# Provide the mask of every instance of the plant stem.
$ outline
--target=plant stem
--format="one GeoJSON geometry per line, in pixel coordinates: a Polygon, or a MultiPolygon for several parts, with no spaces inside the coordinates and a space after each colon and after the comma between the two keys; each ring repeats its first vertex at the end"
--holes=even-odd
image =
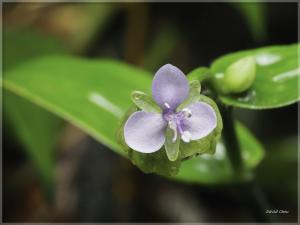
{"type": "Polygon", "coordinates": [[[261,189],[257,183],[254,176],[251,172],[247,172],[242,158],[242,154],[238,140],[236,131],[235,126],[235,122],[233,116],[233,111],[232,107],[226,107],[220,104],[219,105],[223,119],[224,129],[223,133],[224,143],[226,147],[229,160],[232,166],[233,172],[235,173],[235,177],[238,181],[242,181],[242,183],[239,187],[240,192],[246,194],[242,196],[245,198],[245,199],[249,208],[252,212],[258,222],[271,222],[271,218],[264,212],[268,209],[271,209],[261,189]]]}
{"type": "Polygon", "coordinates": [[[224,130],[223,135],[224,139],[224,143],[228,151],[227,153],[232,166],[233,171],[234,171],[236,176],[240,177],[243,176],[244,170],[245,172],[244,164],[243,162],[239,144],[237,137],[232,112],[232,107],[224,108],[226,107],[222,106],[220,108],[223,120],[224,130]]]}

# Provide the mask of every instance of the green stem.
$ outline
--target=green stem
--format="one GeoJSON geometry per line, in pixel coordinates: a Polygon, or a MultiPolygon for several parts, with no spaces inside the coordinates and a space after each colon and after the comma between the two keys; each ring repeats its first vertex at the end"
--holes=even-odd
{"type": "Polygon", "coordinates": [[[224,127],[223,135],[224,141],[227,151],[228,156],[234,173],[237,180],[242,182],[239,186],[240,193],[243,193],[242,197],[244,198],[247,203],[248,207],[256,218],[257,222],[271,222],[271,218],[264,212],[268,209],[271,209],[266,199],[264,194],[255,180],[255,176],[246,170],[242,157],[242,153],[240,148],[235,127],[235,123],[233,115],[233,111],[232,107],[226,107],[220,104],[219,103],[219,107],[222,115],[224,127]]]}
{"type": "Polygon", "coordinates": [[[234,121],[232,113],[232,107],[224,108],[226,107],[222,106],[220,108],[222,117],[223,119],[224,130],[223,135],[224,139],[224,143],[228,151],[227,153],[232,166],[233,171],[234,171],[237,178],[241,178],[244,176],[245,168],[242,157],[239,144],[236,133],[234,121]]]}

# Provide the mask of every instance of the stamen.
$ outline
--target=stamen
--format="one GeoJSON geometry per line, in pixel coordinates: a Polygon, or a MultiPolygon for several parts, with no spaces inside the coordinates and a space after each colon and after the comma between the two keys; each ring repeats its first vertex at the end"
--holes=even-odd
{"type": "Polygon", "coordinates": [[[174,132],[174,135],[172,139],[173,144],[176,140],[177,138],[177,127],[175,122],[173,121],[169,121],[168,126],[169,124],[170,130],[171,128],[174,132]]]}
{"type": "Polygon", "coordinates": [[[166,102],[164,104],[168,110],[169,108],[170,110],[170,105],[166,102]]]}
{"type": "Polygon", "coordinates": [[[192,115],[191,110],[187,108],[183,108],[185,109],[182,109],[183,114],[188,118],[190,118],[192,115]]]}
{"type": "Polygon", "coordinates": [[[187,143],[190,142],[191,138],[191,133],[188,131],[184,131],[181,136],[181,139],[185,142],[187,143]]]}

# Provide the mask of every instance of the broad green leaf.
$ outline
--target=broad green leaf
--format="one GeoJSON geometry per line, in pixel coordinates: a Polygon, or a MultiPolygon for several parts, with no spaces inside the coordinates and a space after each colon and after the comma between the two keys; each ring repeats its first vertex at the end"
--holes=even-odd
{"type": "Polygon", "coordinates": [[[236,129],[240,145],[241,145],[242,151],[242,158],[243,158],[246,169],[252,169],[258,166],[258,165],[264,157],[265,155],[265,151],[263,146],[255,137],[245,126],[238,122],[236,124],[236,129]]]}
{"type": "Polygon", "coordinates": [[[220,93],[220,99],[225,104],[243,108],[256,109],[262,109],[282,107],[296,102],[299,100],[298,87],[298,81],[300,73],[300,68],[298,64],[298,44],[292,44],[294,45],[277,46],[261,48],[229,54],[220,58],[212,63],[211,70],[214,75],[214,81],[217,86],[221,86],[222,77],[228,66],[243,57],[251,56],[255,58],[256,62],[256,76],[253,85],[245,92],[238,94],[224,94],[220,93]]]}
{"type": "MultiPolygon", "coordinates": [[[[121,118],[131,104],[130,96],[131,90],[150,90],[151,80],[149,73],[112,60],[88,60],[64,56],[58,57],[46,57],[21,65],[17,68],[8,72],[6,78],[3,83],[5,89],[18,95],[40,106],[73,123],[98,140],[118,153],[124,155],[127,153],[123,151],[121,145],[117,143],[115,136],[117,132],[123,132],[117,129],[121,118]]],[[[207,162],[209,165],[211,159],[204,159],[209,155],[204,155],[182,162],[181,171],[177,177],[178,180],[185,181],[203,183],[221,183],[225,178],[228,182],[232,177],[217,177],[231,170],[226,167],[220,167],[220,170],[207,170],[206,173],[199,172],[199,165],[207,162]]],[[[168,176],[177,174],[181,162],[179,159],[173,162],[168,159],[165,151],[159,151],[150,156],[128,149],[129,156],[133,162],[138,162],[146,173],[153,172],[168,176]]],[[[257,151],[262,151],[257,143],[245,129],[239,127],[239,135],[243,148],[243,157],[248,168],[251,168],[260,161],[262,154],[258,154],[257,151]],[[248,141],[247,146],[244,143],[248,141]],[[252,150],[256,154],[251,153],[252,150]]],[[[211,160],[219,160],[217,155],[211,160]]],[[[212,163],[216,168],[219,164],[212,163]]],[[[230,168],[228,163],[224,164],[230,168]]]]}
{"type": "MultiPolygon", "coordinates": [[[[210,185],[227,183],[234,182],[234,173],[232,170],[226,151],[227,151],[222,141],[219,141],[217,145],[216,151],[214,155],[206,154],[200,155],[189,160],[182,162],[182,165],[178,175],[173,178],[179,180],[193,183],[197,183],[210,185]]],[[[264,151],[262,146],[255,138],[246,127],[244,127],[241,123],[237,123],[236,126],[238,138],[241,146],[242,156],[246,168],[250,170],[256,167],[260,163],[264,156],[264,151]]]]}
{"type": "Polygon", "coordinates": [[[13,29],[5,29],[3,33],[3,39],[4,43],[3,48],[3,66],[5,71],[23,62],[39,57],[46,55],[53,54],[57,54],[66,52],[66,48],[61,41],[56,38],[50,36],[46,36],[35,30],[31,29],[23,29],[17,30],[13,29]]]}
{"type": "Polygon", "coordinates": [[[231,169],[230,163],[226,155],[226,151],[224,146],[222,142],[217,144],[216,152],[213,155],[207,154],[200,155],[198,156],[182,162],[181,168],[178,174],[173,178],[176,180],[181,180],[186,182],[204,184],[210,185],[221,184],[233,181],[233,172],[231,169]]]}
{"type": "Polygon", "coordinates": [[[67,56],[53,56],[49,57],[44,57],[22,65],[17,68],[6,73],[4,83],[4,88],[17,94],[52,112],[76,125],[112,149],[123,155],[124,153],[116,142],[115,135],[120,119],[131,104],[130,93],[134,90],[146,90],[150,89],[151,81],[150,75],[146,72],[112,60],[89,60],[67,56]]]}
{"type": "Polygon", "coordinates": [[[13,133],[22,143],[29,157],[38,170],[37,170],[42,179],[43,183],[49,192],[48,194],[51,194],[51,188],[54,183],[55,159],[55,153],[54,149],[58,139],[59,131],[63,125],[63,121],[52,114],[22,98],[8,91],[4,91],[3,99],[4,107],[4,121],[8,124],[10,129],[13,133]]]}
{"type": "MultiPolygon", "coordinates": [[[[16,141],[21,144],[27,155],[29,160],[35,165],[37,172],[40,176],[47,195],[50,198],[53,192],[55,163],[55,157],[54,157],[57,138],[64,121],[60,118],[12,93],[5,91],[3,93],[3,110],[4,122],[7,122],[8,128],[16,141]]],[[[19,29],[17,30],[5,29],[3,33],[4,44],[3,49],[3,55],[4,75],[7,76],[6,71],[13,68],[19,64],[48,54],[61,53],[65,52],[65,47],[60,40],[53,37],[44,35],[37,31],[32,29],[19,29]]]]}
{"type": "Polygon", "coordinates": [[[199,67],[201,68],[197,68],[193,70],[189,73],[187,75],[187,79],[190,81],[197,80],[201,82],[206,79],[209,78],[210,74],[210,72],[208,68],[206,67],[199,67]]]}
{"type": "Polygon", "coordinates": [[[140,91],[133,91],[131,95],[131,98],[132,100],[136,105],[138,107],[142,110],[147,112],[160,113],[161,113],[162,110],[161,109],[155,102],[152,98],[152,97],[145,93],[140,91]]]}

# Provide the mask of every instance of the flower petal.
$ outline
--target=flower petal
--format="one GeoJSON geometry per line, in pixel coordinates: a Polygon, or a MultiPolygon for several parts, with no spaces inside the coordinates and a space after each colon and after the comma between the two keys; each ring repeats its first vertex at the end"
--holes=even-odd
{"type": "Polygon", "coordinates": [[[166,123],[163,118],[161,114],[139,111],[132,114],[128,119],[125,125],[124,130],[124,136],[126,144],[131,148],[136,151],[144,153],[151,153],[156,151],[160,149],[164,145],[165,139],[165,133],[166,123]]]}
{"type": "Polygon", "coordinates": [[[202,138],[206,136],[213,131],[217,124],[217,119],[216,114],[214,110],[209,104],[202,102],[198,102],[192,104],[187,107],[191,112],[191,117],[189,118],[184,119],[183,123],[184,129],[185,130],[190,132],[191,136],[191,140],[197,140],[202,138]]]}
{"type": "Polygon", "coordinates": [[[174,66],[170,64],[166,64],[159,69],[156,73],[153,80],[152,87],[152,95],[155,100],[164,110],[168,108],[165,103],[169,105],[171,110],[175,110],[188,96],[189,92],[189,84],[184,74],[181,70],[174,66]]]}

